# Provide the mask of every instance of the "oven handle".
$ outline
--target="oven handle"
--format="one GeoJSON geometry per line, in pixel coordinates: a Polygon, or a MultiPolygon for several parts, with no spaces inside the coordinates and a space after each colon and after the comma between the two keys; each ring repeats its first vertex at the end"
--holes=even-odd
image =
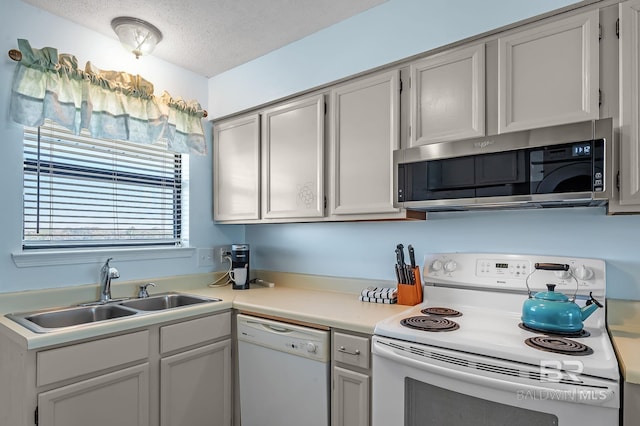
{"type": "Polygon", "coordinates": [[[421,361],[402,355],[383,345],[374,339],[373,344],[373,354],[384,357],[401,364],[465,382],[504,391],[511,391],[518,395],[524,395],[528,397],[547,396],[549,400],[553,398],[558,401],[579,403],[619,408],[619,402],[614,399],[616,391],[611,389],[588,386],[573,386],[565,384],[550,382],[554,387],[535,386],[523,383],[512,382],[456,370],[433,364],[429,360],[421,361]],[[584,397],[574,394],[576,388],[584,392],[584,397]]]}

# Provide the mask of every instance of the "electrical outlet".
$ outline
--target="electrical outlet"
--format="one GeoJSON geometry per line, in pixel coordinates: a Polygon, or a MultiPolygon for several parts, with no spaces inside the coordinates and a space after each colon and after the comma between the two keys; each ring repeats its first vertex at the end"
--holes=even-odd
{"type": "Polygon", "coordinates": [[[198,263],[198,267],[207,267],[214,266],[214,248],[197,248],[198,263]]]}
{"type": "Polygon", "coordinates": [[[227,257],[230,257],[231,253],[231,247],[229,246],[218,247],[218,255],[219,261],[222,265],[223,264],[228,261],[227,257]]]}

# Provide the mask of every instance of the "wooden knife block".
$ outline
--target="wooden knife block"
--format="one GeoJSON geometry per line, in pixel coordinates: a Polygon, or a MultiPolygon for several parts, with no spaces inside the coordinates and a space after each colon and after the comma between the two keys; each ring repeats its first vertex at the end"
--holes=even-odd
{"type": "Polygon", "coordinates": [[[403,305],[407,305],[412,306],[422,302],[423,298],[422,285],[421,281],[420,268],[417,266],[411,270],[414,275],[415,279],[415,284],[407,284],[397,283],[397,292],[398,298],[397,303],[403,305]]]}

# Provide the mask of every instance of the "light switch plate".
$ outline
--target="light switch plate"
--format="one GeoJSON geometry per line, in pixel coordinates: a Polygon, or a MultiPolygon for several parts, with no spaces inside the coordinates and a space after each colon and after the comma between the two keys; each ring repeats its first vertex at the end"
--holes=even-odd
{"type": "Polygon", "coordinates": [[[198,267],[209,267],[214,266],[214,248],[197,248],[198,263],[197,263],[198,267]]]}

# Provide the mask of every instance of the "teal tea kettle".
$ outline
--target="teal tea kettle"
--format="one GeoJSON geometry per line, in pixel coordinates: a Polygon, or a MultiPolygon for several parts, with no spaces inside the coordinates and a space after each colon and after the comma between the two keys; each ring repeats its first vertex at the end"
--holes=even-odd
{"type": "MultiPolygon", "coordinates": [[[[555,291],[555,284],[547,284],[547,291],[539,292],[532,296],[527,277],[527,287],[529,291],[529,298],[524,302],[521,316],[524,326],[543,332],[566,333],[573,333],[580,332],[583,327],[583,321],[602,305],[590,294],[590,298],[582,308],[574,302],[575,296],[571,299],[562,293],[555,291]]],[[[568,271],[576,282],[576,293],[578,282],[571,272],[567,264],[535,263],[535,270],[568,271]]]]}

